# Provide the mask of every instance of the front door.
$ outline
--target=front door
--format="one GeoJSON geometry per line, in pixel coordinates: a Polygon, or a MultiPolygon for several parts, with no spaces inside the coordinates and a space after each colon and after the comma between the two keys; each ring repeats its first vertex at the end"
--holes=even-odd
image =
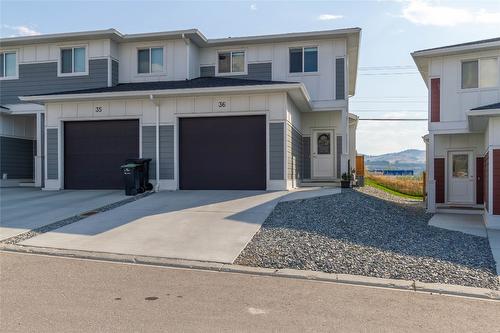
{"type": "Polygon", "coordinates": [[[334,135],[333,130],[319,130],[314,132],[313,137],[312,161],[313,171],[312,178],[334,178],[334,135]]]}
{"type": "Polygon", "coordinates": [[[473,156],[472,152],[468,151],[453,152],[449,152],[448,159],[448,203],[469,204],[474,204],[474,196],[475,182],[473,156]]]}

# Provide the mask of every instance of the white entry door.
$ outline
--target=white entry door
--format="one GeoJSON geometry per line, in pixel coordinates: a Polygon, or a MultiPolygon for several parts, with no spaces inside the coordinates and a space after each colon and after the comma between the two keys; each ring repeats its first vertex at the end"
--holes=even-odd
{"type": "Polygon", "coordinates": [[[451,203],[474,204],[474,200],[475,178],[473,164],[473,155],[471,151],[461,151],[459,152],[449,152],[448,159],[448,201],[451,203]]]}
{"type": "Polygon", "coordinates": [[[319,130],[313,132],[312,167],[312,178],[334,178],[334,135],[333,130],[319,130]]]}

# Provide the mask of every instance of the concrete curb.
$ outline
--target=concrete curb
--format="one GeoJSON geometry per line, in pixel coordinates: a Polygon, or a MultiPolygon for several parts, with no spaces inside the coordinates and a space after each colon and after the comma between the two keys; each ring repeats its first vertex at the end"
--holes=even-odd
{"type": "Polygon", "coordinates": [[[224,272],[307,280],[325,282],[402,290],[416,292],[422,292],[434,294],[458,296],[490,300],[500,301],[500,291],[483,288],[479,288],[437,283],[426,283],[414,281],[381,278],[344,274],[336,274],[312,271],[289,269],[279,269],[252,267],[239,265],[168,258],[130,255],[109,253],[59,249],[7,244],[0,244],[0,251],[6,252],[45,255],[69,258],[137,264],[166,267],[224,272]]]}

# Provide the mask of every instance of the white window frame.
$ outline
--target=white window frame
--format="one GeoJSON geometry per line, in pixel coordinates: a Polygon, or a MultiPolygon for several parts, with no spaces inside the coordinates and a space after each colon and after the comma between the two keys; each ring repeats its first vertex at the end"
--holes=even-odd
{"type": "Polygon", "coordinates": [[[320,69],[319,68],[320,64],[319,59],[319,53],[320,49],[319,45],[298,45],[296,46],[290,46],[288,49],[288,56],[287,54],[288,59],[287,63],[288,67],[288,74],[291,76],[315,75],[319,74],[320,69]],[[306,48],[316,48],[317,50],[317,70],[313,72],[305,72],[304,69],[305,62],[304,59],[304,49],[306,48]],[[290,49],[298,49],[301,48],[302,50],[302,71],[300,72],[290,72],[290,49]]]}
{"type": "Polygon", "coordinates": [[[160,46],[149,46],[137,47],[135,56],[136,62],[135,60],[136,66],[136,72],[135,74],[139,76],[147,76],[164,75],[167,73],[166,70],[166,50],[165,46],[158,45],[160,46]],[[151,49],[162,49],[163,51],[163,67],[162,71],[156,72],[152,72],[151,49]],[[149,50],[149,73],[139,73],[139,64],[138,59],[139,61],[138,52],[141,50],[149,50]]]}
{"type": "Polygon", "coordinates": [[[88,46],[87,44],[83,44],[81,45],[60,45],[59,47],[58,58],[58,77],[77,76],[85,76],[89,75],[89,65],[88,46]],[[77,48],[84,48],[85,50],[85,71],[83,72],[74,72],[74,49],[77,48]],[[65,49],[72,49],[72,57],[73,55],[72,64],[72,68],[73,72],[69,73],[62,73],[62,61],[61,52],[65,49]]]}
{"type": "Polygon", "coordinates": [[[492,56],[487,56],[479,58],[473,58],[461,59],[459,65],[459,80],[458,87],[460,92],[469,92],[483,90],[495,90],[499,88],[500,84],[500,79],[497,79],[496,86],[488,87],[480,87],[481,79],[481,61],[488,59],[497,59],[497,69],[500,74],[500,57],[492,56]],[[462,72],[462,64],[465,62],[469,62],[472,61],[478,61],[478,86],[473,88],[462,88],[463,73],[462,72]]]}
{"type": "MultiPolygon", "coordinates": [[[[0,81],[7,80],[14,80],[19,79],[19,54],[18,50],[14,49],[10,49],[6,50],[1,50],[0,52],[1,54],[10,53],[15,53],[16,57],[16,72],[14,76],[6,76],[0,77],[0,81]]],[[[5,68],[6,64],[5,59],[5,55],[4,58],[4,76],[5,74],[5,68]]]]}
{"type": "Polygon", "coordinates": [[[224,76],[243,75],[247,75],[248,73],[248,69],[247,54],[246,49],[220,49],[222,50],[217,50],[216,55],[216,76],[224,76]],[[244,54],[244,71],[242,72],[232,72],[232,54],[239,52],[243,52],[244,54]],[[226,73],[219,73],[219,54],[222,53],[230,53],[230,69],[231,71],[226,73]]]}

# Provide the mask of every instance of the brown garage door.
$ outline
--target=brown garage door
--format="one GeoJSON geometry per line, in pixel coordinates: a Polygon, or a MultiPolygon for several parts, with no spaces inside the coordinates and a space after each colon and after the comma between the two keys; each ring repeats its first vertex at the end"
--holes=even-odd
{"type": "Polygon", "coordinates": [[[139,120],[114,120],[112,121],[87,121],[65,122],[64,127],[64,181],[66,189],[123,189],[123,179],[120,168],[126,158],[135,158],[139,156],[139,120]]]}
{"type": "Polygon", "coordinates": [[[266,189],[266,125],[265,116],[238,116],[236,117],[219,117],[183,118],[179,120],[180,128],[179,138],[180,164],[180,189],[225,189],[262,190],[266,189]]]}

